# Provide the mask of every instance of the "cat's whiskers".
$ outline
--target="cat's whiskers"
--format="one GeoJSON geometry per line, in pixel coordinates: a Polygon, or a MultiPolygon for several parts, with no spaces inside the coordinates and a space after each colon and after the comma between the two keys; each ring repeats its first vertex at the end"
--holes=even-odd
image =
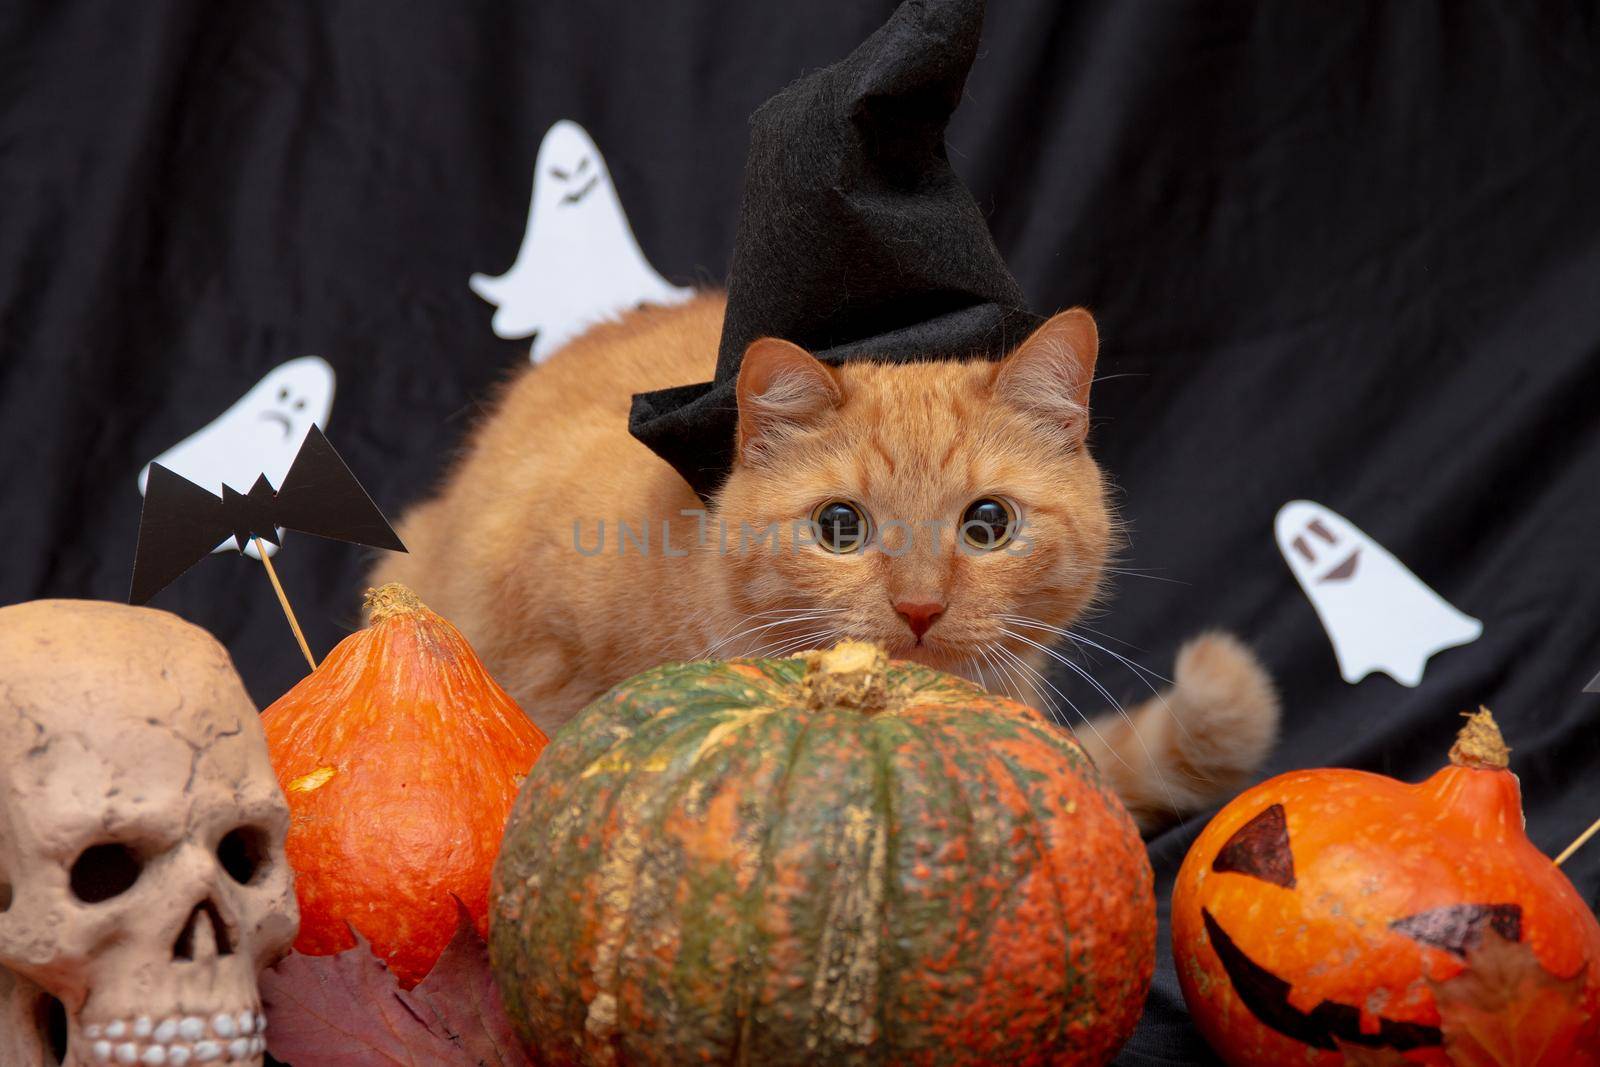
{"type": "Polygon", "coordinates": [[[991,687],[982,665],[975,658],[971,661],[977,677],[975,681],[986,691],[991,691],[991,687]]]}
{"type": "MultiPolygon", "coordinates": [[[[1009,650],[996,641],[984,646],[984,657],[995,665],[995,669],[1008,684],[1005,695],[1016,701],[1020,701],[1024,704],[1030,704],[1029,699],[1021,694],[1016,683],[1016,671],[1006,659],[1005,653],[1009,650]]],[[[1051,705],[1039,710],[1048,710],[1051,717],[1067,729],[1072,729],[1072,723],[1068,723],[1056,714],[1056,707],[1051,705]]],[[[1035,696],[1040,696],[1036,687],[1034,691],[1035,696]]]]}
{"type": "Polygon", "coordinates": [[[1000,643],[986,646],[1012,681],[1020,679],[1022,686],[1030,690],[1036,699],[1035,703],[1028,701],[1019,689],[1013,698],[1022,703],[1028,703],[1035,707],[1048,712],[1052,720],[1070,732],[1075,732],[1071,723],[1059,711],[1053,701],[1049,701],[1027,675],[1018,675],[1014,664],[1015,656],[1000,643]]]}
{"type": "Polygon", "coordinates": [[[1023,643],[1041,652],[1065,666],[1091,685],[1104,700],[1126,718],[1127,714],[1125,708],[1110,691],[1082,666],[1068,658],[1059,650],[1037,641],[1026,635],[1001,626],[1000,633],[1004,636],[1023,643]]]}
{"type": "MultiPolygon", "coordinates": [[[[1133,660],[1070,630],[1063,630],[1063,634],[1081,646],[1085,645],[1099,650],[1111,656],[1126,666],[1138,676],[1143,675],[1170,686],[1175,684],[1173,680],[1140,664],[1133,660]]],[[[1147,687],[1168,711],[1170,719],[1186,737],[1193,741],[1193,736],[1182,716],[1173,714],[1164,694],[1148,681],[1144,681],[1147,687]]],[[[1078,627],[1140,652],[1147,650],[1080,623],[1078,627]]],[[[1030,620],[1036,625],[1040,625],[1037,620],[1030,620]]]]}
{"type": "Polygon", "coordinates": [[[1116,749],[1111,745],[1095,725],[1093,719],[1087,715],[1064,693],[1051,682],[1048,677],[1013,651],[997,643],[996,650],[1009,659],[1024,673],[1024,677],[1030,676],[1038,682],[1030,682],[1034,689],[1049,706],[1054,717],[1070,731],[1077,733],[1058,705],[1046,694],[1039,690],[1038,683],[1042,683],[1075,713],[1099,742],[1124,768],[1132,772],[1132,768],[1116,749]]]}
{"type": "Polygon", "coordinates": [[[1053,648],[1014,631],[1001,626],[1000,631],[1003,635],[1024,643],[1042,652],[1075,673],[1089,683],[1117,712],[1124,721],[1144,754],[1149,765],[1154,771],[1173,813],[1181,819],[1181,810],[1167,782],[1166,777],[1133,719],[1119,701],[1088,671],[1053,648]]]}
{"type": "Polygon", "coordinates": [[[777,658],[820,647],[829,642],[836,636],[836,631],[831,627],[777,642],[748,658],[777,658]]]}
{"type": "MultiPolygon", "coordinates": [[[[1048,713],[1052,721],[1077,737],[1077,731],[1070,718],[1050,695],[1040,688],[1038,679],[1043,678],[1032,667],[1004,646],[997,644],[995,650],[1010,671],[1035,696],[1033,701],[1022,700],[1048,713]]],[[[1098,732],[1092,721],[1074,707],[1073,709],[1084,721],[1085,726],[1098,737],[1098,732]]],[[[1121,755],[1113,753],[1121,763],[1121,755]]]]}
{"type": "MultiPolygon", "coordinates": [[[[1012,650],[996,641],[990,645],[983,645],[978,649],[979,653],[1005,684],[1005,696],[1021,704],[1027,704],[1049,713],[1052,721],[1071,733],[1075,733],[1070,722],[1055,702],[1043,693],[1027,675],[1020,675],[1011,661],[1019,662],[1012,650]],[[1022,686],[1032,689],[1036,701],[1029,701],[1022,691],[1022,686]],[[1018,685],[1019,679],[1023,686],[1018,685]]],[[[1093,724],[1085,721],[1093,730],[1093,724]]]]}
{"type": "Polygon", "coordinates": [[[792,625],[794,629],[782,629],[766,633],[758,639],[753,638],[747,651],[740,654],[742,658],[760,658],[774,655],[775,651],[802,644],[808,641],[833,640],[839,636],[840,628],[836,621],[840,609],[828,609],[808,612],[804,615],[780,620],[786,627],[792,625]]]}
{"type": "Polygon", "coordinates": [[[781,641],[771,642],[751,650],[748,654],[736,657],[742,659],[760,659],[781,658],[786,655],[792,650],[803,647],[821,638],[821,634],[806,634],[796,638],[789,638],[781,641]]]}
{"type": "Polygon", "coordinates": [[[1122,576],[1142,578],[1187,586],[1192,584],[1181,579],[1173,578],[1138,570],[1127,569],[1105,566],[1100,568],[1103,572],[1122,576]]]}
{"type": "MultiPolygon", "coordinates": [[[[1017,702],[1037,708],[1038,704],[1028,699],[1028,692],[1032,691],[1037,701],[1041,696],[1028,677],[1019,673],[1014,665],[1002,652],[1001,646],[997,645],[993,648],[997,660],[1014,687],[1014,698],[1017,702]]],[[[1062,722],[1062,718],[1057,715],[1053,704],[1046,702],[1046,708],[1054,721],[1062,722]]],[[[1069,732],[1074,732],[1070,724],[1062,723],[1069,732]]]]}
{"type": "MultiPolygon", "coordinates": [[[[1048,632],[1069,639],[1079,646],[1091,648],[1109,655],[1129,669],[1163,706],[1167,710],[1169,718],[1186,737],[1194,740],[1182,716],[1174,714],[1163,693],[1149,679],[1168,685],[1174,685],[1172,680],[1136,662],[1093,640],[1076,633],[1069,629],[1050,625],[1024,616],[1002,615],[999,618],[1027,628],[1048,632]]],[[[1111,635],[1101,634],[1109,639],[1111,635]]]]}
{"type": "MultiPolygon", "coordinates": [[[[1145,675],[1165,684],[1172,684],[1172,680],[1106,647],[1067,628],[1051,625],[1025,616],[1005,614],[997,616],[1000,620],[1029,629],[1044,631],[1071,640],[1080,645],[1092,648],[1111,656],[1141,677],[1145,675]]],[[[1155,688],[1146,680],[1146,685],[1156,692],[1155,688]]]]}
{"type": "MultiPolygon", "coordinates": [[[[784,613],[770,621],[756,624],[714,642],[695,659],[709,659],[735,641],[773,629],[826,618],[840,613],[843,609],[829,608],[781,609],[784,613]]],[[[745,616],[740,622],[748,622],[752,619],[780,613],[776,612],[763,612],[745,616]]]]}
{"type": "MultiPolygon", "coordinates": [[[[1004,687],[1009,681],[1013,684],[994,657],[991,646],[979,646],[978,652],[990,669],[994,671],[997,681],[1004,687]]],[[[997,692],[1001,695],[1016,699],[1014,692],[1008,689],[1004,691],[991,689],[992,692],[997,692]]]]}
{"type": "Polygon", "coordinates": [[[840,607],[825,607],[813,605],[790,608],[779,608],[750,613],[745,616],[746,620],[781,617],[787,617],[797,613],[821,613],[834,614],[841,613],[847,609],[840,607]]]}
{"type": "Polygon", "coordinates": [[[951,668],[951,672],[962,678],[975,686],[984,687],[981,677],[981,667],[977,655],[973,654],[951,668]]]}
{"type": "Polygon", "coordinates": [[[969,658],[976,676],[973,680],[987,692],[994,692],[983,666],[988,665],[992,670],[993,664],[984,655],[984,650],[982,646],[977,646],[973,656],[969,658]]]}
{"type": "MultiPolygon", "coordinates": [[[[1079,620],[1076,624],[1077,629],[1091,633],[1117,644],[1141,653],[1148,654],[1150,650],[1141,646],[1116,637],[1105,631],[1094,628],[1079,620]]],[[[1037,619],[1028,620],[1037,623],[1037,619]]],[[[1017,618],[1026,618],[1021,616],[1017,618]]]]}

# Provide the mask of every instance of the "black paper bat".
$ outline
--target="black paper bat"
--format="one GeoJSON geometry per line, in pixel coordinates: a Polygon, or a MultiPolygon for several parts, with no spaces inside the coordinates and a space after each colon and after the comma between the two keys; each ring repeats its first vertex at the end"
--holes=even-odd
{"type": "Polygon", "coordinates": [[[312,425],[278,491],[261,475],[243,495],[224,483],[221,498],[157,463],[150,467],[141,517],[129,603],[139,606],[212,552],[230,534],[241,552],[254,537],[278,545],[277,527],[376,548],[407,551],[394,530],[317,426],[312,425]]]}

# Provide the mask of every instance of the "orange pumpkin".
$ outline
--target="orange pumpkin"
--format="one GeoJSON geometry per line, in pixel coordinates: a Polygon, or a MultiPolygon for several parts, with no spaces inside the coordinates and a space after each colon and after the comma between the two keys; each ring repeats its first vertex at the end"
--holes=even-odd
{"type": "Polygon", "coordinates": [[[548,740],[486,671],[460,632],[400,585],[390,584],[367,594],[371,626],[343,640],[320,666],[262,714],[270,755],[292,812],[286,852],[294,870],[302,920],[296,949],[315,956],[336,953],[354,945],[349,926],[361,932],[407,988],[425,977],[457,929],[459,898],[486,936],[489,881],[503,829],[520,785],[548,740]]]}
{"type": "Polygon", "coordinates": [[[1234,1065],[1337,1064],[1353,1049],[1370,1062],[1495,1063],[1573,1067],[1600,1064],[1600,925],[1564,875],[1524,836],[1519,787],[1492,716],[1485,710],[1471,717],[1450,754],[1451,764],[1417,785],[1353,770],[1312,770],[1283,774],[1244,793],[1216,816],[1189,851],[1175,885],[1172,907],[1174,953],[1183,993],[1200,1031],[1225,1060],[1234,1065]]]}

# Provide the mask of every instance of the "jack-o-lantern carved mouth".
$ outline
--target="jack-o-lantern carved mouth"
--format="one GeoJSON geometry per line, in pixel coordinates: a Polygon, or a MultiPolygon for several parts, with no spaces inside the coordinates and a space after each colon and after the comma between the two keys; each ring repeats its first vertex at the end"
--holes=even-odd
{"type": "MultiPolygon", "coordinates": [[[[1403,1051],[1442,1044],[1442,1032],[1436,1027],[1378,1017],[1377,1032],[1363,1032],[1360,1011],[1357,1007],[1324,1000],[1307,1013],[1290,1003],[1291,984],[1258,963],[1243,950],[1205,907],[1200,913],[1212,947],[1242,1003],[1265,1026],[1313,1047],[1333,1051],[1343,1044],[1403,1051]]],[[[1419,943],[1463,957],[1480,943],[1486,926],[1508,941],[1521,941],[1522,911],[1518,904],[1460,904],[1431,909],[1391,921],[1388,928],[1419,943]]],[[[1283,807],[1275,804],[1259,813],[1229,838],[1211,865],[1214,873],[1232,872],[1293,890],[1297,883],[1283,807]]]]}
{"type": "Polygon", "coordinates": [[[1289,1002],[1291,983],[1276,976],[1250,958],[1222,928],[1208,910],[1202,908],[1202,917],[1211,944],[1241,1001],[1261,1023],[1280,1033],[1314,1047],[1334,1051],[1340,1043],[1405,1050],[1442,1044],[1442,1032],[1435,1027],[1380,1018],[1377,1033],[1364,1033],[1361,1028],[1361,1013],[1358,1008],[1325,1000],[1309,1012],[1302,1012],[1289,1002]]]}

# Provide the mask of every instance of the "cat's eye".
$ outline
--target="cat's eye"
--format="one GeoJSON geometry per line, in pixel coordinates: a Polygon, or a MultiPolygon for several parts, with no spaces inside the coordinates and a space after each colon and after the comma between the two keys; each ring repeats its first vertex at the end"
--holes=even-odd
{"type": "Polygon", "coordinates": [[[971,502],[963,512],[960,530],[963,541],[974,550],[989,551],[1000,548],[1010,541],[1018,527],[1016,507],[1004,498],[986,497],[971,502]]]}
{"type": "Polygon", "coordinates": [[[855,552],[865,545],[870,534],[870,523],[863,509],[850,501],[835,499],[819,504],[812,512],[812,521],[816,530],[818,544],[829,552],[840,554],[855,552]]]}

